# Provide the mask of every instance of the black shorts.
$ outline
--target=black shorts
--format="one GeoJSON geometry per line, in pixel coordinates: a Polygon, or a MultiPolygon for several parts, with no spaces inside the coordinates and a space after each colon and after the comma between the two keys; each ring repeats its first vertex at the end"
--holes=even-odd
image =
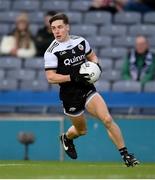
{"type": "Polygon", "coordinates": [[[85,106],[93,96],[94,94],[95,96],[96,91],[95,86],[94,88],[82,90],[76,90],[73,92],[71,92],[69,93],[67,98],[62,99],[64,108],[64,113],[67,115],[74,116],[78,116],[84,112],[85,106]]]}

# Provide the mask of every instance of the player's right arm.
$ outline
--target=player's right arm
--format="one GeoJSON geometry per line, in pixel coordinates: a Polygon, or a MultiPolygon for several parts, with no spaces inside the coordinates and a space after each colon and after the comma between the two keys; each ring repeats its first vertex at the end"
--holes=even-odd
{"type": "Polygon", "coordinates": [[[56,71],[54,70],[46,70],[45,68],[46,76],[46,77],[49,83],[56,84],[65,82],[72,81],[70,79],[70,75],[64,75],[56,73],[56,71]]]}
{"type": "Polygon", "coordinates": [[[45,64],[45,69],[46,77],[49,83],[56,84],[66,82],[71,81],[70,76],[71,75],[64,75],[56,73],[56,70],[58,65],[58,61],[57,57],[53,54],[48,52],[45,52],[44,56],[45,64]]]}

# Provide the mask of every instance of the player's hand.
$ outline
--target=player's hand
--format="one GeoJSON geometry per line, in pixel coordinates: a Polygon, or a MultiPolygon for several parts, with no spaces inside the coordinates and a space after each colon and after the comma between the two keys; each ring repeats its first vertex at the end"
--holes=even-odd
{"type": "Polygon", "coordinates": [[[77,74],[74,78],[74,81],[77,82],[81,82],[87,84],[88,81],[90,80],[89,75],[89,74],[84,73],[86,74],[79,74],[81,73],[77,74]]]}
{"type": "Polygon", "coordinates": [[[79,70],[75,70],[73,69],[70,74],[70,78],[72,82],[80,82],[85,84],[89,84],[88,80],[89,81],[90,80],[89,75],[90,74],[84,73],[86,74],[81,74],[80,75],[79,70]]]}

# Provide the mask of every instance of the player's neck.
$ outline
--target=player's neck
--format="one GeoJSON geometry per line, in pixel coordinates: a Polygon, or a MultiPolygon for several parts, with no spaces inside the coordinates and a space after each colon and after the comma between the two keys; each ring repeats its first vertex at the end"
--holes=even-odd
{"type": "Polygon", "coordinates": [[[68,34],[64,39],[64,40],[59,43],[65,43],[69,41],[70,40],[70,36],[68,34]]]}

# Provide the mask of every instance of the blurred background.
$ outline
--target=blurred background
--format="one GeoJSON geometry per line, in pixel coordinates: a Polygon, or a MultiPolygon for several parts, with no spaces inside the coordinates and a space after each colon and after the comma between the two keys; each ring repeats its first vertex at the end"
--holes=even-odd
{"type": "MultiPolygon", "coordinates": [[[[48,22],[49,18],[58,12],[64,12],[69,16],[71,25],[71,34],[76,35],[80,35],[86,38],[98,56],[103,70],[100,80],[96,83],[96,87],[104,98],[113,116],[122,129],[127,145],[131,151],[135,152],[137,158],[145,162],[155,162],[155,66],[155,1],[139,0],[37,0],[0,0],[0,160],[16,160],[24,159],[25,148],[19,140],[19,133],[32,133],[35,137],[34,141],[29,148],[29,158],[33,160],[69,160],[64,154],[59,143],[59,135],[70,126],[70,122],[63,114],[63,109],[58,97],[59,89],[58,85],[48,85],[44,71],[44,52],[53,39],[48,22]]],[[[80,161],[120,161],[120,156],[116,149],[109,140],[102,124],[97,120],[87,115],[88,123],[88,135],[76,140],[76,143],[80,161]]]]}

